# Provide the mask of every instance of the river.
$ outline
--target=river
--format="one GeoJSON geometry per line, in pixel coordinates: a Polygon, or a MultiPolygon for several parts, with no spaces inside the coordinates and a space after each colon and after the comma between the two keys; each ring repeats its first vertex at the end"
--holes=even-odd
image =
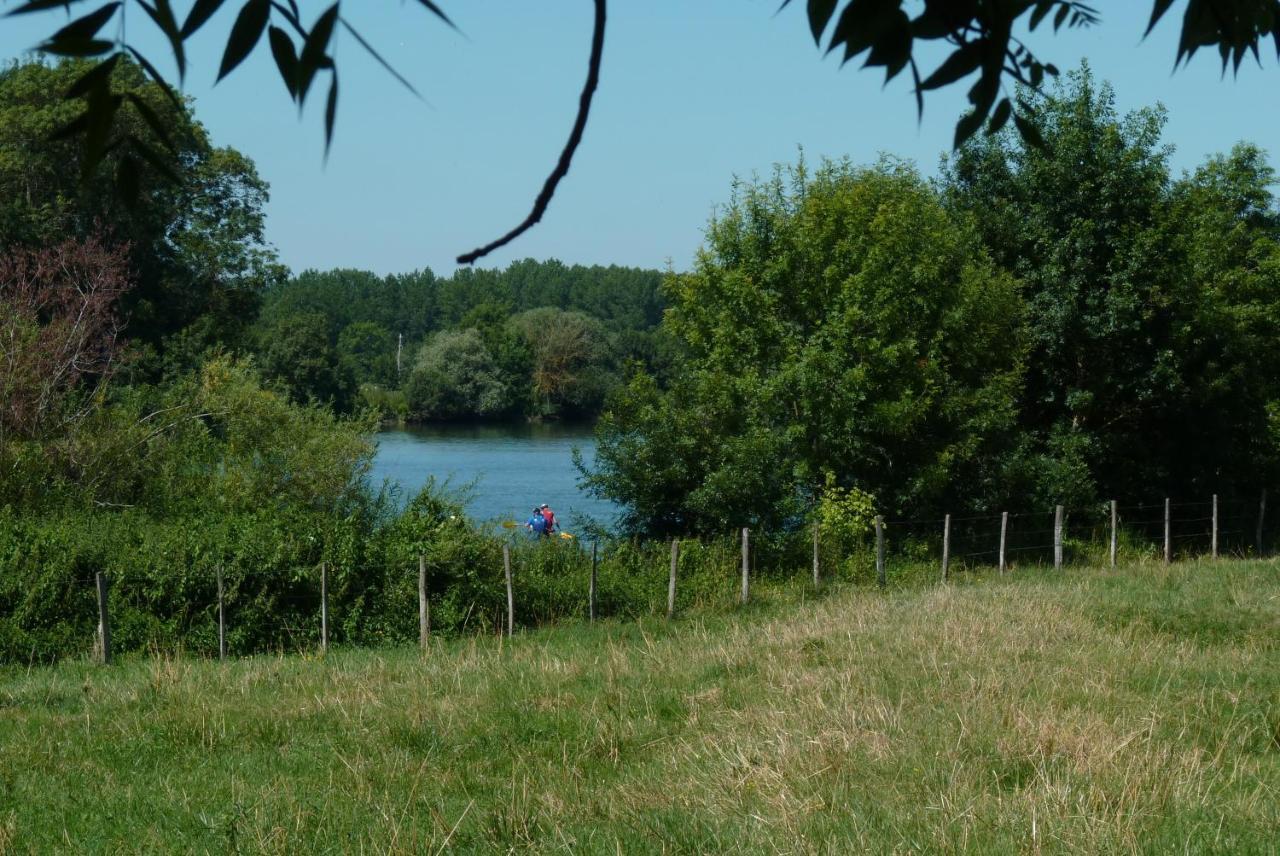
{"type": "Polygon", "coordinates": [[[400,486],[402,503],[415,494],[431,475],[455,488],[466,489],[468,514],[478,521],[527,520],[534,504],[549,503],[568,530],[574,528],[585,515],[607,525],[612,523],[618,508],[611,503],[588,496],[576,486],[579,474],[572,462],[572,450],[578,447],[588,465],[594,460],[595,444],[589,428],[579,426],[543,425],[445,426],[418,427],[380,432],[371,475],[375,487],[387,481],[400,486]]]}

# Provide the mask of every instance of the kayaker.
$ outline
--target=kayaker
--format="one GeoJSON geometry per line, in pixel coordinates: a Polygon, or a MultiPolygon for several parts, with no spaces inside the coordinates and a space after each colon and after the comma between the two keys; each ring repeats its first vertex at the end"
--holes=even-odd
{"type": "Polygon", "coordinates": [[[544,537],[548,535],[547,526],[547,521],[542,511],[542,507],[534,506],[532,515],[526,523],[526,528],[528,529],[538,537],[544,537]]]}
{"type": "Polygon", "coordinates": [[[558,524],[554,513],[548,505],[544,503],[540,507],[541,514],[543,515],[545,524],[545,534],[548,538],[556,531],[558,524]]]}

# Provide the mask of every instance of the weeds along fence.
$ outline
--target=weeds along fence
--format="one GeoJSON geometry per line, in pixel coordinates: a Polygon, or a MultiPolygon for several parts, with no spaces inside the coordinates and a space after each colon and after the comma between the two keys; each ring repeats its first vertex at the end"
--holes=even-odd
{"type": "Polygon", "coordinates": [[[833,582],[900,587],[926,585],[1033,567],[1111,566],[1141,561],[1170,562],[1196,557],[1261,557],[1272,552],[1277,529],[1269,523],[1265,492],[1257,499],[1165,501],[914,519],[878,519],[865,535],[839,537],[809,527],[777,532],[739,530],[721,537],[668,541],[633,539],[533,539],[520,532],[497,535],[462,526],[411,552],[370,541],[326,559],[326,550],[288,539],[218,550],[197,536],[172,536],[157,549],[120,551],[55,539],[15,518],[0,519],[0,662],[25,664],[87,654],[108,663],[115,652],[181,650],[198,656],[225,657],[272,651],[324,651],[331,645],[428,644],[433,635],[504,632],[563,620],[650,616],[736,609],[782,584],[823,587],[833,582]]]}

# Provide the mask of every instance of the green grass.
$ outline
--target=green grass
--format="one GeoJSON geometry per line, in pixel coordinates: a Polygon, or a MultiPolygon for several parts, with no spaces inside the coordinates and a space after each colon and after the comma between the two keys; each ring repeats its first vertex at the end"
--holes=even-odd
{"type": "Polygon", "coordinates": [[[0,671],[0,851],[405,852],[533,850],[564,852],[1276,852],[1280,839],[1280,570],[1275,563],[1208,562],[1102,571],[1036,571],[928,589],[890,591],[838,588],[814,599],[796,587],[761,591],[765,603],[727,614],[552,627],[508,640],[475,637],[439,643],[426,656],[413,649],[336,651],[324,656],[255,657],[226,664],[167,656],[129,659],[108,669],[77,661],[51,669],[0,671]]]}

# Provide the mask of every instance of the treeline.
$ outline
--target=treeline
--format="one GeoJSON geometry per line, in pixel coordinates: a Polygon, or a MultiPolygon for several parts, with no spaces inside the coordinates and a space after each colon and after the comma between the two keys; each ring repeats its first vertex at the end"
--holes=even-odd
{"type": "Polygon", "coordinates": [[[426,271],[383,277],[359,270],[309,271],[269,289],[252,336],[263,373],[282,384],[296,400],[327,402],[341,413],[372,405],[386,418],[423,421],[593,418],[631,365],[665,378],[675,358],[674,342],[658,326],[663,312],[659,272],[619,267],[584,266],[524,260],[501,271],[463,269],[446,279],[426,271]]]}
{"type": "Polygon", "coordinates": [[[1280,473],[1280,217],[1273,192],[1275,173],[1260,148],[1243,143],[1182,176],[1172,175],[1159,107],[1118,115],[1112,91],[1082,66],[1036,105],[1034,123],[1045,146],[1029,148],[1015,132],[976,140],[947,160],[936,182],[893,158],[865,168],[840,161],[780,168],[769,178],[736,185],[729,204],[713,219],[695,269],[668,279],[666,328],[688,352],[683,372],[668,384],[639,372],[612,398],[599,427],[593,490],[627,508],[626,527],[637,532],[721,532],[733,526],[791,527],[817,502],[915,519],[936,512],[1091,506],[1104,500],[1244,494],[1251,500],[1280,473]]]}

